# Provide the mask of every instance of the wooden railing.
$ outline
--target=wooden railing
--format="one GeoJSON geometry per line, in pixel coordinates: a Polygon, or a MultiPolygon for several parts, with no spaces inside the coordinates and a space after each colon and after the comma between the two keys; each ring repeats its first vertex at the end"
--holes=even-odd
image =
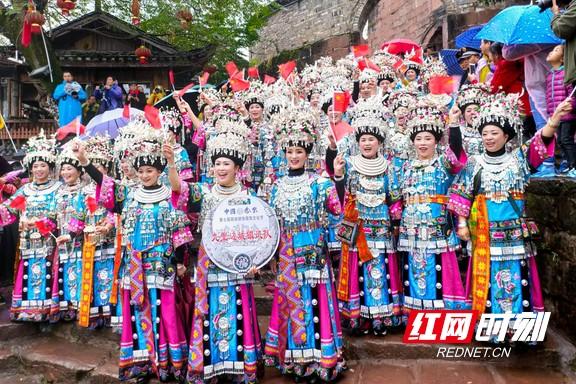
{"type": "MultiPolygon", "coordinates": [[[[14,140],[24,140],[36,135],[40,132],[40,129],[44,129],[46,136],[48,136],[56,132],[57,124],[55,120],[49,119],[44,119],[33,122],[26,120],[21,120],[11,119],[6,121],[9,130],[11,135],[14,140]]],[[[8,140],[9,138],[5,129],[0,129],[0,140],[8,140]]]]}

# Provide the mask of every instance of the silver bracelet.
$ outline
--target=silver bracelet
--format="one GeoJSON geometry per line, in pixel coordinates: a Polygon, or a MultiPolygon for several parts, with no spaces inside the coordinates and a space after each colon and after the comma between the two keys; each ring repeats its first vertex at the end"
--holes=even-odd
{"type": "Polygon", "coordinates": [[[334,179],[335,181],[339,181],[343,180],[345,176],[344,175],[340,176],[336,176],[335,174],[334,179]]]}
{"type": "Polygon", "coordinates": [[[462,223],[458,223],[458,228],[466,228],[468,227],[468,223],[466,222],[460,222],[462,223]]]}

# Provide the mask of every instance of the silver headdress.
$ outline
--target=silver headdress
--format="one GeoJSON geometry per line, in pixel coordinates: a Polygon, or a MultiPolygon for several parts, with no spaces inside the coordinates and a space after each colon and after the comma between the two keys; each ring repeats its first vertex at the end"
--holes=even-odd
{"type": "Polygon", "coordinates": [[[510,94],[498,93],[485,98],[487,100],[480,105],[479,113],[474,120],[473,127],[481,133],[483,128],[488,125],[495,125],[499,127],[509,136],[508,141],[513,138],[521,131],[522,123],[520,116],[520,100],[518,94],[510,94]]]}
{"type": "Polygon", "coordinates": [[[445,117],[441,110],[436,106],[431,104],[423,99],[421,99],[411,111],[409,120],[407,126],[410,132],[410,137],[413,142],[416,135],[421,132],[429,132],[433,134],[438,142],[439,142],[443,135],[445,127],[445,117]]]}
{"type": "Polygon", "coordinates": [[[317,116],[308,109],[291,108],[278,115],[272,120],[271,124],[274,129],[276,138],[281,147],[285,149],[291,146],[298,146],[304,148],[309,154],[318,138],[318,134],[317,129],[318,125],[317,116]]]}
{"type": "Polygon", "coordinates": [[[387,109],[383,106],[381,97],[374,96],[367,99],[362,100],[358,102],[352,111],[352,120],[351,124],[355,131],[356,140],[359,140],[362,135],[367,134],[373,135],[383,142],[386,136],[388,126],[385,120],[387,109]]]}
{"type": "Polygon", "coordinates": [[[27,152],[22,162],[26,168],[31,168],[34,162],[39,161],[45,162],[54,167],[56,163],[56,154],[55,149],[56,141],[54,137],[46,138],[43,128],[41,129],[38,135],[30,138],[23,149],[27,152]]]}

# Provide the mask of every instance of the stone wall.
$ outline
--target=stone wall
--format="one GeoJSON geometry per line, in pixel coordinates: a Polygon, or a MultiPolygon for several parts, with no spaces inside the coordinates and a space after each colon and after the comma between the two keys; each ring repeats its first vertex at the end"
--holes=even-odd
{"type": "Polygon", "coordinates": [[[533,180],[528,188],[527,203],[527,215],[535,218],[542,232],[542,239],[537,241],[538,251],[537,260],[541,282],[544,293],[546,311],[552,311],[551,321],[576,343],[576,328],[572,322],[576,317],[576,182],[568,180],[533,180]]]}
{"type": "Polygon", "coordinates": [[[355,43],[357,37],[359,14],[364,8],[366,0],[302,0],[298,1],[277,1],[283,7],[271,17],[267,24],[260,32],[260,41],[250,49],[252,58],[261,61],[267,60],[283,52],[311,46],[318,42],[325,42],[323,55],[330,55],[336,58],[346,55],[349,51],[350,45],[355,43]],[[335,40],[331,44],[330,40],[335,40]]]}

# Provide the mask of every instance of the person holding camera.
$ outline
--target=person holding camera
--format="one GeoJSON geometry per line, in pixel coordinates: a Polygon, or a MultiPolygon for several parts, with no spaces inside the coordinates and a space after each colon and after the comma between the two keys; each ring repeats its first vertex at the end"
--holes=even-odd
{"type": "Polygon", "coordinates": [[[63,81],[55,89],[53,93],[53,97],[58,104],[59,120],[59,126],[62,127],[69,123],[78,117],[82,115],[82,104],[86,99],[86,94],[81,85],[77,82],[73,80],[73,75],[68,71],[63,72],[63,81]]]}
{"type": "Polygon", "coordinates": [[[98,114],[111,110],[122,107],[123,105],[122,99],[123,95],[122,90],[112,76],[108,76],[105,85],[101,86],[96,86],[95,90],[93,94],[100,104],[98,114]]]}
{"type": "Polygon", "coordinates": [[[126,101],[132,107],[143,111],[146,104],[146,97],[139,86],[135,83],[131,83],[130,86],[126,101]]]}
{"type": "Polygon", "coordinates": [[[551,27],[554,33],[560,38],[565,39],[566,42],[564,52],[564,67],[565,71],[564,84],[574,84],[576,80],[576,1],[572,0],[540,0],[538,6],[543,10],[551,7],[554,15],[551,23],[551,27]],[[568,6],[563,13],[560,12],[560,7],[568,6]]]}
{"type": "Polygon", "coordinates": [[[147,100],[147,104],[152,106],[165,97],[165,93],[163,88],[159,85],[157,85],[153,90],[147,100]]]}

